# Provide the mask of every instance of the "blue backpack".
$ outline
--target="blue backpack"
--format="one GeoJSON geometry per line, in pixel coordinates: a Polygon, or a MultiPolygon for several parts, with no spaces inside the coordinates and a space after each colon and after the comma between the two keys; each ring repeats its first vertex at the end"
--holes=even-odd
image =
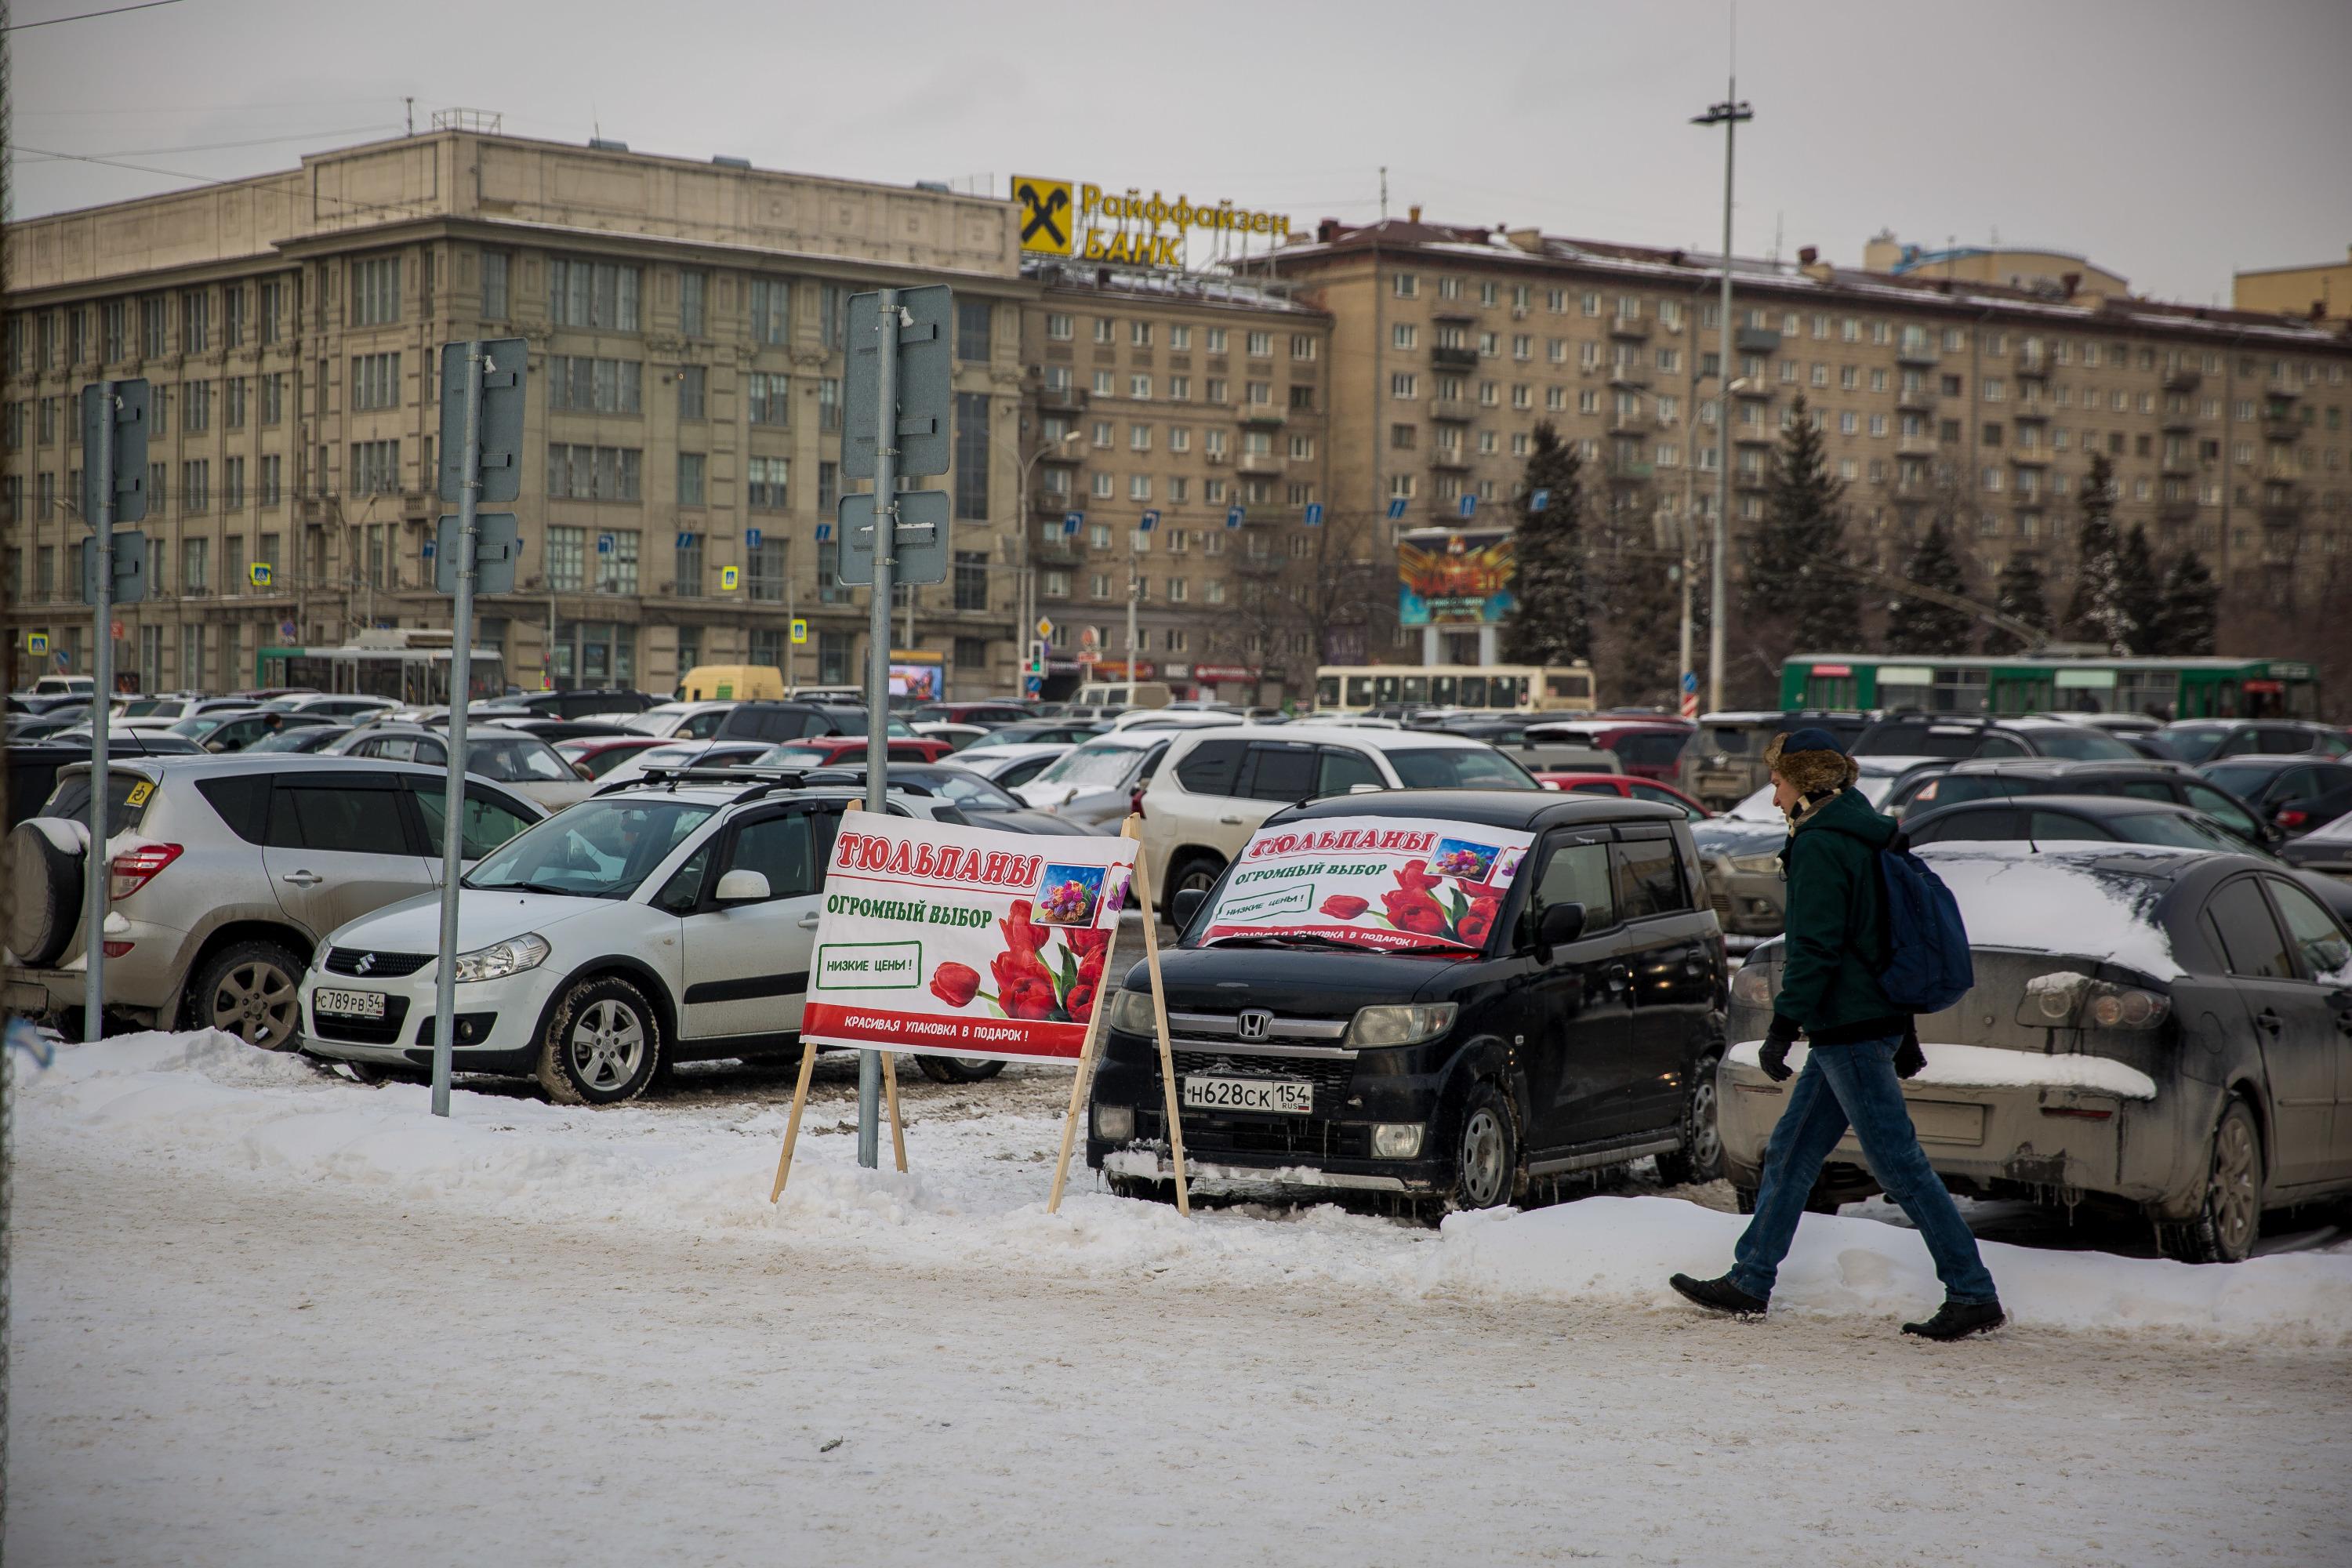
{"type": "Polygon", "coordinates": [[[1877,856],[1885,898],[1888,951],[1877,978],[1889,1001],[1901,1011],[1917,1016],[1939,1012],[1958,1003],[1974,985],[1969,940],[1955,897],[1935,872],[1898,840],[1877,856]]]}

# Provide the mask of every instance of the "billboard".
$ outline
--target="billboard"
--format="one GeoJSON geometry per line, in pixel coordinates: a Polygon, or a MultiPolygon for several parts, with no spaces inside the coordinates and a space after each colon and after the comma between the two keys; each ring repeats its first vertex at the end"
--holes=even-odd
{"type": "Polygon", "coordinates": [[[1400,625],[1407,626],[1474,626],[1500,622],[1512,607],[1516,562],[1515,535],[1508,530],[1459,530],[1439,528],[1414,530],[1401,535],[1399,542],[1400,625]]]}
{"type": "Polygon", "coordinates": [[[1328,942],[1387,951],[1482,951],[1533,837],[1532,833],[1444,820],[1350,816],[1259,828],[1244,848],[1203,928],[1203,938],[1310,936],[1328,942]]]}

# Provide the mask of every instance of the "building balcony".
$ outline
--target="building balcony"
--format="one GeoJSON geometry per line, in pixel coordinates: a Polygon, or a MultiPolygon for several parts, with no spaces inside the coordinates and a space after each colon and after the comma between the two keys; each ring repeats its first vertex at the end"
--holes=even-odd
{"type": "Polygon", "coordinates": [[[1616,316],[1612,318],[1609,330],[1611,337],[1621,341],[1634,342],[1648,342],[1652,332],[1652,322],[1645,317],[1616,316]]]}
{"type": "Polygon", "coordinates": [[[1940,445],[1935,437],[1925,435],[1907,435],[1897,437],[1897,449],[1898,455],[1929,457],[1939,455],[1940,445]]]}
{"type": "Polygon", "coordinates": [[[1431,349],[1431,363],[1434,368],[1442,370],[1470,370],[1477,367],[1480,357],[1476,349],[1468,347],[1438,345],[1431,349]]]}
{"type": "Polygon", "coordinates": [[[1759,426],[1737,426],[1732,437],[1736,445],[1752,447],[1773,447],[1779,444],[1780,437],[1778,431],[1769,430],[1759,426]]]}
{"type": "Polygon", "coordinates": [[[1084,509],[1085,502],[1070,494],[1039,490],[1032,495],[1032,509],[1036,517],[1058,521],[1071,510],[1084,509]]]}
{"type": "Polygon", "coordinates": [[[1610,436],[1620,437],[1644,437],[1654,430],[1654,421],[1646,412],[1638,410],[1629,413],[1621,413],[1611,416],[1606,430],[1610,436]]]}
{"type": "Polygon", "coordinates": [[[1733,388],[1731,395],[1736,398],[1759,404],[1770,403],[1777,395],[1777,387],[1771,384],[1753,379],[1746,379],[1733,388]]]}
{"type": "Polygon", "coordinates": [[[2013,405],[2011,414],[2012,420],[2020,424],[2032,423],[2046,424],[2051,416],[2047,407],[2038,400],[2013,405]]]}
{"type": "Polygon", "coordinates": [[[1279,575],[1286,563],[1284,559],[1270,554],[1263,555],[1244,554],[1230,560],[1230,568],[1237,574],[1254,579],[1265,579],[1279,575]]]}
{"type": "Polygon", "coordinates": [[[1940,351],[1930,342],[1905,342],[1898,344],[1895,358],[1898,364],[1916,366],[1933,366],[1940,363],[1940,351]]]}
{"type": "Polygon", "coordinates": [[[2196,521],[2199,511],[2199,503],[2192,498],[2173,498],[2158,500],[2156,516],[2160,523],[2170,525],[2187,524],[2196,521]]]}
{"type": "Polygon", "coordinates": [[[1475,417],[1475,405],[1466,399],[1455,398],[1437,398],[1431,401],[1428,416],[1434,421],[1444,423],[1468,423],[1475,417]]]}
{"type": "Polygon", "coordinates": [[[2038,447],[2012,449],[2008,459],[2013,466],[2033,468],[2046,468],[2051,463],[2051,456],[2046,450],[2038,447]]]}
{"type": "Polygon", "coordinates": [[[1614,387],[1628,389],[1645,389],[1651,385],[1650,373],[1645,367],[1630,360],[1612,364],[1609,371],[1610,384],[1614,387]]]}
{"type": "Polygon", "coordinates": [[[2191,432],[2195,427],[2195,416],[2186,410],[2176,412],[2168,412],[2161,416],[2160,429],[2168,434],[2191,432]]]}
{"type": "Polygon", "coordinates": [[[2266,525],[2273,527],[2293,527],[2301,525],[2305,516],[2304,493],[2300,486],[2273,483],[2266,486],[2257,509],[2260,519],[2266,525]]]}
{"type": "Polygon", "coordinates": [[[1765,327],[1742,326],[1735,330],[1734,338],[1736,351],[1744,354],[1760,354],[1769,355],[1778,352],[1781,342],[1781,335],[1777,330],[1765,327]]]}
{"type": "Polygon", "coordinates": [[[1237,471],[1246,476],[1269,477],[1278,475],[1282,470],[1282,458],[1276,454],[1269,452],[1259,453],[1244,452],[1238,457],[1237,471]]]}
{"type": "Polygon", "coordinates": [[[1934,412],[1939,404],[1939,394],[1934,390],[1924,388],[1897,392],[1896,407],[1902,411],[1925,414],[1934,412]]]}
{"type": "Polygon", "coordinates": [[[1473,322],[1477,319],[1475,311],[1457,301],[1441,301],[1431,308],[1430,316],[1433,321],[1465,323],[1473,322]]]}
{"type": "Polygon", "coordinates": [[[1280,426],[1286,422],[1286,411],[1280,406],[1271,404],[1245,405],[1237,416],[1240,423],[1245,426],[1280,426]]]}
{"type": "Polygon", "coordinates": [[[2026,379],[2044,379],[2050,374],[2050,357],[2044,353],[2021,353],[2015,366],[2016,376],[2026,379]]]}
{"type": "Polygon", "coordinates": [[[2167,370],[2160,383],[2164,390],[2170,393],[2194,393],[2201,385],[2201,372],[2196,369],[2178,366],[2167,370]]]}
{"type": "Polygon", "coordinates": [[[1052,412],[1083,411],[1088,405],[1089,393],[1086,388],[1074,385],[1066,387],[1042,387],[1037,394],[1037,405],[1042,410],[1052,412]]]}
{"type": "Polygon", "coordinates": [[[1642,461],[1626,461],[1611,464],[1607,477],[1613,483],[1631,485],[1647,482],[1655,477],[1654,464],[1642,461]]]}
{"type": "Polygon", "coordinates": [[[1438,447],[1432,450],[1429,459],[1429,466],[1433,470],[1446,471],[1467,471],[1472,466],[1470,456],[1464,449],[1438,447]]]}
{"type": "Polygon", "coordinates": [[[2263,432],[2265,439],[2275,442],[2290,442],[2299,439],[2305,427],[2301,420],[2291,416],[2273,413],[2263,419],[2263,432]]]}
{"type": "Polygon", "coordinates": [[[1762,490],[1769,488],[1770,475],[1760,470],[1740,470],[1734,473],[1733,481],[1735,488],[1749,490],[1762,490]]]}
{"type": "Polygon", "coordinates": [[[2198,470],[2199,465],[2193,455],[2186,451],[2166,453],[2160,459],[2160,471],[2166,476],[2193,476],[2198,470]]]}

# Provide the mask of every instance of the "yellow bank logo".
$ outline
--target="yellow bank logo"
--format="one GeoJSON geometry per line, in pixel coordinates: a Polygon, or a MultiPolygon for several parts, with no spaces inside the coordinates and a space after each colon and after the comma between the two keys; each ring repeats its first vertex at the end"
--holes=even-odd
{"type": "Polygon", "coordinates": [[[1069,257],[1077,216],[1073,203],[1073,182],[1017,175],[1013,180],[1012,194],[1020,209],[1021,249],[1069,257]]]}

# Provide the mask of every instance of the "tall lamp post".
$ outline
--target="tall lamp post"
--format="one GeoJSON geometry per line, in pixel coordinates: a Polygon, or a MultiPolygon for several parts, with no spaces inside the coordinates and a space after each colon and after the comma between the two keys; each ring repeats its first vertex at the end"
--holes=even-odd
{"type": "MultiPolygon", "coordinates": [[[[1033,524],[1027,502],[1028,481],[1036,461],[1077,441],[1081,433],[1074,428],[1055,440],[1043,445],[1023,460],[1017,471],[1016,502],[1020,545],[1018,573],[1016,643],[1025,655],[1036,615],[1034,576],[1031,564],[1030,541],[1033,524]]],[[[1017,457],[1020,451],[999,438],[998,445],[1017,457]]]]}
{"type": "Polygon", "coordinates": [[[1734,334],[1732,310],[1732,246],[1734,152],[1737,125],[1753,119],[1751,106],[1737,98],[1736,73],[1727,78],[1727,99],[1690,121],[1701,126],[1723,125],[1726,132],[1724,182],[1722,266],[1719,302],[1719,350],[1717,412],[1718,470],[1710,568],[1709,711],[1722,711],[1726,647],[1726,599],[1729,481],[1727,405],[1732,377],[1734,334]]]}

